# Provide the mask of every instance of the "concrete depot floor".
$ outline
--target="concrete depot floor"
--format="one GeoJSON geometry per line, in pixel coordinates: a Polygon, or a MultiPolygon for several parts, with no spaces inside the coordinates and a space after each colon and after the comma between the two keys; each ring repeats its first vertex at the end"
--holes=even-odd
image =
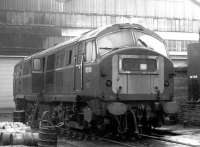
{"type": "MultiPolygon", "coordinates": [[[[200,147],[200,127],[191,127],[193,126],[188,127],[184,127],[181,125],[167,125],[169,126],[164,126],[161,128],[160,128],[162,131],[167,130],[174,133],[178,135],[167,135],[161,138],[168,140],[177,141],[182,143],[189,144],[192,146],[197,147],[199,146],[200,147]]],[[[119,145],[112,143],[110,143],[98,140],[99,141],[84,141],[70,140],[60,137],[62,138],[58,138],[58,147],[71,147],[75,146],[80,147],[120,147],[123,145],[119,145]]],[[[142,139],[129,142],[124,142],[122,143],[128,144],[134,147],[187,147],[188,145],[177,144],[168,142],[160,141],[152,139],[146,139],[144,138],[142,139]]]]}
{"type": "MultiPolygon", "coordinates": [[[[195,146],[195,147],[199,146],[200,147],[200,127],[189,126],[185,126],[178,124],[174,125],[166,125],[159,129],[164,130],[171,130],[169,131],[179,134],[177,135],[167,135],[162,138],[172,140],[174,141],[178,141],[184,143],[191,144],[191,146],[195,146]]],[[[118,145],[113,143],[110,143],[98,140],[99,141],[89,141],[85,140],[81,141],[74,140],[70,140],[63,137],[59,137],[61,138],[58,138],[58,142],[57,146],[60,147],[77,147],[75,146],[84,147],[123,147],[122,145],[118,145]]],[[[186,147],[186,145],[183,145],[166,142],[149,139],[140,139],[142,140],[137,140],[129,142],[123,142],[130,144],[135,147],[137,146],[138,147],[186,147]]],[[[0,122],[12,122],[12,113],[5,113],[5,110],[4,113],[0,113],[0,122]]],[[[27,146],[19,145],[7,146],[8,147],[25,147],[27,146]]]]}

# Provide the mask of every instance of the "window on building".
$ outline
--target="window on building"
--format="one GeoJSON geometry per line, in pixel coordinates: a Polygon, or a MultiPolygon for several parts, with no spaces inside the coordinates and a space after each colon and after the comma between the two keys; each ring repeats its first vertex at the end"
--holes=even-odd
{"type": "Polygon", "coordinates": [[[181,41],[176,41],[176,51],[180,52],[181,50],[181,41]]]}
{"type": "Polygon", "coordinates": [[[168,40],[166,41],[167,45],[169,51],[182,52],[186,52],[187,50],[187,48],[188,44],[193,43],[196,41],[186,40],[168,40]]]}
{"type": "Polygon", "coordinates": [[[175,25],[176,29],[174,30],[179,31],[180,31],[180,20],[175,20],[176,27],[175,25]]]}
{"type": "Polygon", "coordinates": [[[181,43],[181,51],[186,51],[186,41],[182,40],[181,43]]]}
{"type": "Polygon", "coordinates": [[[168,50],[171,51],[176,51],[176,44],[174,40],[168,40],[167,42],[168,50]]]}
{"type": "Polygon", "coordinates": [[[176,31],[176,20],[171,20],[171,31],[176,31]]]}
{"type": "Polygon", "coordinates": [[[167,42],[168,50],[171,51],[178,52],[176,51],[181,51],[181,45],[182,45],[180,41],[174,40],[168,40],[167,42]]]}

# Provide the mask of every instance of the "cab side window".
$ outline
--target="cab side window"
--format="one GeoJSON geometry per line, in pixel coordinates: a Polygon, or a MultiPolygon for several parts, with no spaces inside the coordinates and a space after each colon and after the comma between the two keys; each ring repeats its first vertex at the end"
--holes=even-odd
{"type": "Polygon", "coordinates": [[[96,46],[94,41],[89,41],[91,42],[87,42],[86,45],[86,55],[85,53],[86,59],[85,57],[86,62],[94,62],[96,59],[96,46]]]}
{"type": "Polygon", "coordinates": [[[32,67],[34,71],[38,71],[42,70],[42,68],[41,64],[42,66],[41,59],[33,59],[33,63],[32,67]]]}
{"type": "Polygon", "coordinates": [[[85,48],[85,42],[83,41],[78,44],[77,55],[77,64],[81,64],[83,55],[85,48]]]}
{"type": "Polygon", "coordinates": [[[65,52],[63,51],[59,51],[56,55],[56,68],[59,68],[64,66],[64,64],[65,52]]]}
{"type": "Polygon", "coordinates": [[[72,62],[73,57],[72,59],[73,56],[72,53],[72,48],[69,49],[71,50],[67,50],[66,53],[66,58],[65,65],[70,65],[72,62]]]}
{"type": "Polygon", "coordinates": [[[31,61],[29,60],[30,61],[26,61],[24,62],[23,71],[23,75],[26,75],[31,73],[31,61]]]}

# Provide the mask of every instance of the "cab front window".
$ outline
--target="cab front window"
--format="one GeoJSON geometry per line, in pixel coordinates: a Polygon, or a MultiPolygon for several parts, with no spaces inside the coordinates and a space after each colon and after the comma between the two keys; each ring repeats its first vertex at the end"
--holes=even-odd
{"type": "Polygon", "coordinates": [[[120,31],[104,35],[104,36],[97,39],[97,42],[100,56],[101,55],[103,55],[115,49],[121,48],[124,47],[133,47],[134,45],[134,41],[133,37],[132,32],[131,30],[124,30],[120,31]]]}
{"type": "Polygon", "coordinates": [[[96,51],[95,42],[94,41],[90,41],[86,43],[86,60],[85,58],[86,62],[94,62],[96,59],[96,51]]]}
{"type": "Polygon", "coordinates": [[[167,57],[168,56],[166,48],[164,43],[156,38],[152,36],[141,32],[137,32],[136,35],[137,41],[137,45],[143,47],[148,48],[157,52],[167,57]]]}
{"type": "Polygon", "coordinates": [[[33,59],[33,63],[32,67],[33,65],[33,70],[36,71],[40,71],[42,68],[41,63],[41,59],[33,59]]]}

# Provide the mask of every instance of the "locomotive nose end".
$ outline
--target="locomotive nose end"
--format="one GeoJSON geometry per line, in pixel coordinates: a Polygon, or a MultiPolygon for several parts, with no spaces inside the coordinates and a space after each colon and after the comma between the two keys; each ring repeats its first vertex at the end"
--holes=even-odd
{"type": "Polygon", "coordinates": [[[123,103],[119,102],[113,102],[109,104],[108,104],[107,108],[110,114],[117,115],[121,115],[126,113],[128,108],[127,109],[127,105],[123,103]]]}
{"type": "Polygon", "coordinates": [[[178,113],[179,109],[179,106],[177,102],[173,101],[174,102],[168,102],[163,105],[164,112],[168,114],[173,114],[178,113]]]}

